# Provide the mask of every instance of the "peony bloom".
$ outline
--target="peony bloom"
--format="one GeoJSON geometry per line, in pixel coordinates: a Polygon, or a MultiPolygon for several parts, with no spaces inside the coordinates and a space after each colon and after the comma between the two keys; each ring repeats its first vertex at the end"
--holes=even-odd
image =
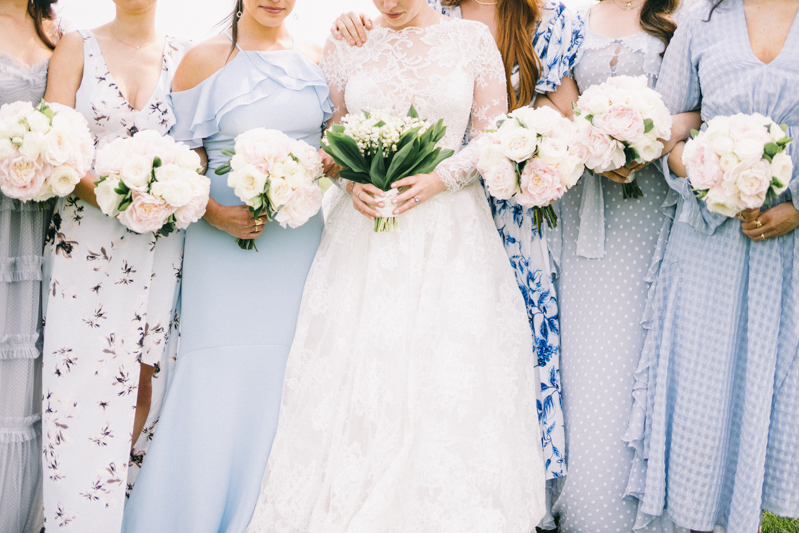
{"type": "Polygon", "coordinates": [[[162,199],[149,194],[134,190],[131,205],[124,211],[117,215],[118,219],[130,230],[140,234],[151,232],[155,232],[161,229],[175,210],[162,199]]]}
{"type": "Polygon", "coordinates": [[[721,180],[723,172],[718,159],[711,144],[703,140],[692,140],[687,143],[683,151],[682,160],[685,165],[692,187],[701,190],[708,190],[721,180]]]}
{"type": "Polygon", "coordinates": [[[503,155],[509,159],[520,163],[528,159],[535,153],[537,146],[537,137],[535,133],[525,128],[518,128],[505,132],[500,131],[499,137],[500,145],[503,155]]]}
{"type": "Polygon", "coordinates": [[[284,229],[287,225],[293,228],[296,228],[304,224],[313,216],[318,212],[321,207],[323,198],[321,190],[317,185],[309,185],[293,192],[289,200],[282,209],[278,211],[275,219],[284,229]]]}
{"type": "Polygon", "coordinates": [[[606,113],[594,117],[593,124],[599,131],[614,138],[619,141],[634,143],[644,134],[644,121],[641,115],[637,110],[630,106],[622,104],[613,104],[608,109],[606,113]]]}
{"type": "Polygon", "coordinates": [[[562,197],[566,190],[561,181],[560,174],[557,169],[545,163],[538,158],[534,158],[527,163],[522,171],[520,182],[521,193],[517,198],[518,203],[525,206],[546,207],[562,197]]]}
{"type": "Polygon", "coordinates": [[[490,194],[498,199],[505,200],[509,199],[520,192],[515,164],[504,158],[490,167],[483,175],[487,187],[490,194]]]}
{"type": "Polygon", "coordinates": [[[12,154],[0,161],[0,189],[8,197],[27,201],[33,199],[43,185],[46,177],[51,170],[52,166],[39,160],[33,161],[23,156],[16,149],[12,154]]]}

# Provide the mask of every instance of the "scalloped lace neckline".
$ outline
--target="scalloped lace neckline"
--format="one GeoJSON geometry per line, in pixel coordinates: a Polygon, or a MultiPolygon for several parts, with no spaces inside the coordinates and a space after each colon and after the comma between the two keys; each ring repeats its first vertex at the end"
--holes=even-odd
{"type": "Polygon", "coordinates": [[[47,58],[34,64],[30,65],[26,63],[17,57],[10,54],[10,53],[0,50],[0,61],[12,67],[25,72],[30,73],[42,70],[42,67],[49,65],[50,58],[47,58]]]}

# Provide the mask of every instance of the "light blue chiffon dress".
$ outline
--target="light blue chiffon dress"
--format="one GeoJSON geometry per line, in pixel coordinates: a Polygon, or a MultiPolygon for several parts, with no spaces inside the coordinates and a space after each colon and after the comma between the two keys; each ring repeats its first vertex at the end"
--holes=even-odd
{"type": "MultiPolygon", "coordinates": [[[[221,532],[236,533],[244,530],[254,509],[277,424],[285,365],[291,347],[305,279],[321,239],[323,224],[321,212],[298,229],[286,229],[270,221],[257,242],[259,252],[239,249],[233,237],[202,220],[187,229],[182,290],[181,335],[178,360],[159,427],[127,507],[123,530],[127,533],[221,532]]],[[[332,114],[325,77],[319,67],[294,50],[267,52],[241,50],[225,67],[191,90],[172,94],[177,123],[171,134],[194,147],[204,146],[208,156],[212,198],[224,205],[242,204],[226,184],[227,176],[216,176],[214,170],[228,160],[220,150],[233,148],[235,136],[257,126],[274,129],[318,147],[323,125],[332,114]]]]}
{"type": "MultiPolygon", "coordinates": [[[[626,438],[636,451],[627,493],[638,500],[637,530],[647,526],[665,531],[674,526],[703,531],[722,525],[728,533],[751,533],[757,531],[762,508],[786,517],[799,517],[799,275],[799,230],[765,241],[753,241],[741,232],[741,221],[712,213],[695,196],[686,180],[665,174],[671,189],[663,208],[667,219],[652,265],[658,275],[651,289],[642,323],[647,333],[633,393],[634,405],[626,438]]],[[[673,114],[700,109],[704,121],[723,115],[760,113],[789,126],[789,136],[799,139],[799,15],[795,20],[780,55],[765,65],[751,51],[743,0],[724,0],[707,21],[712,6],[710,0],[700,0],[678,28],[664,58],[657,87],[673,114]]],[[[788,148],[794,164],[793,179],[777,203],[790,202],[799,210],[799,140],[788,148]]]]}

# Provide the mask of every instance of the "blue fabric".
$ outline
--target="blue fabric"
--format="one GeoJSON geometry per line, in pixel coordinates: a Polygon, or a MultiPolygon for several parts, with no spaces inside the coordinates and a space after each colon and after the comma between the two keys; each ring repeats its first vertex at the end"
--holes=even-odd
{"type": "MultiPolygon", "coordinates": [[[[669,521],[693,530],[711,530],[716,524],[725,526],[727,533],[748,533],[757,530],[761,507],[784,516],[799,517],[799,303],[799,235],[797,231],[763,242],[751,240],[742,233],[740,221],[711,214],[689,189],[685,180],[670,176],[665,168],[671,191],[663,207],[668,218],[652,265],[653,282],[642,324],[648,330],[633,392],[635,400],[626,438],[636,453],[627,493],[639,500],[637,529],[658,521],[669,521]]],[[[771,64],[762,64],[751,51],[742,0],[725,0],[706,23],[712,4],[701,0],[678,29],[666,53],[657,87],[673,114],[701,108],[704,121],[722,115],[758,112],[790,126],[789,133],[795,138],[799,121],[799,62],[799,16],[795,20],[782,52],[771,64]]],[[[791,201],[799,176],[796,144],[789,148],[795,167],[791,188],[776,203],[791,201]]]]}
{"type": "MultiPolygon", "coordinates": [[[[241,250],[230,235],[212,227],[204,220],[190,226],[186,233],[181,303],[181,337],[175,373],[153,442],[127,506],[123,531],[127,533],[173,533],[181,530],[196,533],[243,533],[256,503],[276,428],[285,366],[292,342],[304,283],[321,238],[323,221],[320,213],[298,229],[285,229],[271,221],[257,242],[259,252],[241,250]]],[[[212,197],[224,205],[242,204],[226,184],[227,176],[215,176],[214,169],[228,160],[219,150],[233,147],[235,136],[255,127],[273,128],[318,147],[323,125],[332,111],[322,71],[295,51],[261,52],[242,51],[224,68],[192,90],[172,95],[178,122],[172,132],[179,141],[201,142],[208,154],[212,197]]]]}

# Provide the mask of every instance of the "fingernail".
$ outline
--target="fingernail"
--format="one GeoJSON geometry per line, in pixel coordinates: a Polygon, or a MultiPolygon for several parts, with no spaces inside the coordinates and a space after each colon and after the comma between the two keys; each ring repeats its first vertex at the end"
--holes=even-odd
{"type": "Polygon", "coordinates": [[[382,202],[378,204],[381,208],[385,207],[384,203],[382,202]]]}

